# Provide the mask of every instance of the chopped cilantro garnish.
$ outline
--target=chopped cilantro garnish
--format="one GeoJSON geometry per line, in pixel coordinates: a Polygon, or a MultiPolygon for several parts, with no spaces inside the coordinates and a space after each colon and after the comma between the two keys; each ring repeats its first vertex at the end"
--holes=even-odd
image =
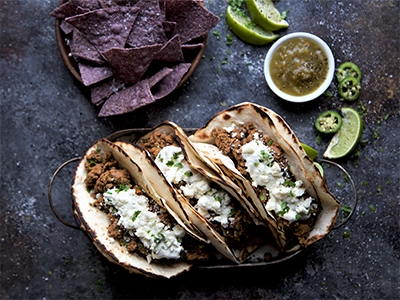
{"type": "Polygon", "coordinates": [[[130,185],[126,185],[120,184],[116,191],[118,193],[122,191],[128,191],[130,187],[128,186],[130,185]]]}
{"type": "Polygon", "coordinates": [[[96,165],[96,161],[93,159],[89,159],[88,161],[90,165],[91,166],[92,166],[96,165]]]}
{"type": "Polygon", "coordinates": [[[300,214],[296,214],[295,219],[296,221],[300,219],[300,214]]]}
{"type": "Polygon", "coordinates": [[[218,196],[214,196],[214,199],[219,202],[221,203],[222,202],[222,198],[218,196]]]}
{"type": "Polygon", "coordinates": [[[264,202],[266,199],[266,195],[261,195],[259,196],[260,200],[264,202]]]}
{"type": "Polygon", "coordinates": [[[220,34],[218,30],[214,30],[213,33],[214,35],[217,39],[218,41],[220,38],[220,34]]]}
{"type": "Polygon", "coordinates": [[[379,196],[383,196],[382,189],[381,191],[382,187],[380,184],[377,189],[377,195],[379,196]]]}
{"type": "Polygon", "coordinates": [[[133,223],[141,212],[142,211],[138,210],[136,211],[135,211],[133,215],[131,220],[132,220],[133,223]]]}
{"type": "Polygon", "coordinates": [[[328,90],[323,94],[328,98],[332,98],[333,96],[332,92],[328,90]]]}
{"type": "Polygon", "coordinates": [[[232,46],[233,40],[233,35],[228,33],[226,36],[226,45],[230,46],[231,44],[232,46]]]}
{"type": "Polygon", "coordinates": [[[369,207],[371,211],[375,213],[376,211],[375,207],[371,204],[369,207]]]}
{"type": "Polygon", "coordinates": [[[265,151],[266,150],[261,150],[260,153],[262,157],[262,158],[266,160],[266,159],[270,160],[271,158],[270,154],[265,151]]]}
{"type": "Polygon", "coordinates": [[[281,211],[277,212],[279,213],[277,214],[282,216],[288,212],[290,208],[289,207],[287,203],[288,202],[283,202],[281,205],[281,211]]]}
{"type": "Polygon", "coordinates": [[[321,137],[322,136],[318,135],[315,140],[318,145],[321,145],[321,137]]]}
{"type": "Polygon", "coordinates": [[[272,146],[273,144],[273,140],[269,140],[267,144],[268,146],[272,146]]]}
{"type": "Polygon", "coordinates": [[[158,237],[154,234],[152,234],[151,237],[153,237],[154,241],[157,245],[162,241],[162,238],[158,237]]]}
{"type": "Polygon", "coordinates": [[[234,216],[236,214],[236,210],[232,208],[229,215],[232,216],[234,216]]]}
{"type": "Polygon", "coordinates": [[[295,182],[288,180],[287,180],[282,184],[286,187],[295,187],[295,182]]]}
{"type": "Polygon", "coordinates": [[[343,205],[342,207],[341,205],[341,209],[343,213],[343,216],[346,217],[351,213],[352,209],[351,207],[347,205],[343,205]]]}
{"type": "Polygon", "coordinates": [[[174,165],[174,161],[170,160],[165,164],[169,167],[172,167],[174,165]]]}
{"type": "Polygon", "coordinates": [[[343,234],[343,238],[351,237],[350,236],[350,231],[349,230],[345,230],[345,232],[343,234]]]}
{"type": "Polygon", "coordinates": [[[183,174],[188,177],[194,176],[193,175],[193,173],[191,171],[187,171],[183,174]]]}
{"type": "Polygon", "coordinates": [[[174,167],[181,168],[183,167],[183,164],[181,163],[176,163],[175,162],[174,167]]]}
{"type": "Polygon", "coordinates": [[[358,110],[359,109],[361,114],[365,113],[366,109],[361,100],[358,106],[358,110]]]}
{"type": "Polygon", "coordinates": [[[182,155],[182,152],[174,152],[172,157],[174,158],[172,159],[178,159],[179,155],[182,155]]]}
{"type": "Polygon", "coordinates": [[[348,182],[349,180],[348,175],[344,173],[342,174],[344,175],[342,175],[345,182],[348,182]]]}
{"type": "Polygon", "coordinates": [[[281,16],[280,16],[282,20],[286,19],[287,15],[287,13],[291,10],[288,9],[284,11],[282,11],[281,16]]]}

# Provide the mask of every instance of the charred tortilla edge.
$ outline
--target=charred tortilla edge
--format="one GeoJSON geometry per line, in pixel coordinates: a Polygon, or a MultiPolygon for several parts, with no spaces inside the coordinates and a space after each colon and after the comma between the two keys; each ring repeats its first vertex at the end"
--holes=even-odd
{"type": "MultiPolygon", "coordinates": [[[[251,121],[255,122],[255,126],[262,131],[280,142],[277,141],[283,149],[296,178],[302,180],[307,190],[321,205],[323,209],[317,219],[317,224],[306,241],[306,246],[317,241],[328,234],[334,224],[339,207],[339,203],[333,195],[328,189],[325,182],[303,150],[299,141],[293,131],[283,119],[283,118],[271,110],[256,104],[248,102],[244,102],[233,106],[216,114],[213,118],[208,121],[206,125],[194,133],[189,139],[196,145],[196,143],[203,143],[214,144],[215,140],[211,134],[213,129],[219,127],[229,127],[232,123],[243,124],[247,121],[251,121]],[[293,171],[292,166],[295,167],[293,171]]],[[[286,247],[286,239],[282,231],[276,230],[279,237],[278,243],[284,248],[286,247]]],[[[296,246],[291,249],[286,249],[286,251],[290,251],[300,248],[296,246]]],[[[258,196],[255,200],[253,194],[252,201],[259,201],[258,196]]],[[[267,218],[267,222],[271,222],[271,218],[267,218]]],[[[265,216],[265,212],[260,213],[265,216]]]]}
{"type": "MultiPolygon", "coordinates": [[[[84,166],[87,157],[91,152],[99,147],[103,150],[112,152],[114,156],[122,166],[133,163],[122,149],[105,139],[101,139],[88,149],[76,169],[73,183],[71,187],[73,198],[74,213],[79,221],[81,229],[89,238],[100,252],[110,261],[123,267],[132,273],[144,274],[149,277],[161,277],[170,278],[190,269],[192,265],[185,262],[173,261],[169,264],[165,264],[153,262],[149,264],[145,258],[135,254],[129,253],[126,249],[113,239],[108,237],[107,228],[109,221],[106,214],[90,204],[94,200],[87,191],[84,180],[87,173],[84,166]]],[[[132,177],[136,180],[135,176],[132,177]]]]}

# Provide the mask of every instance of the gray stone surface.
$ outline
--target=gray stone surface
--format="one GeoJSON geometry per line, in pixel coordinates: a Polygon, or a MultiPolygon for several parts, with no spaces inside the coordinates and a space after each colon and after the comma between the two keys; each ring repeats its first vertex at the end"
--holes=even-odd
{"type": "MultiPolygon", "coordinates": [[[[351,60],[359,65],[364,75],[361,99],[352,103],[340,102],[334,83],[329,87],[335,96],[330,99],[323,96],[313,102],[297,105],[280,100],[268,89],[263,76],[263,60],[270,46],[252,47],[235,38],[232,46],[226,46],[225,37],[229,32],[224,17],[226,2],[222,0],[205,1],[206,6],[222,18],[216,29],[220,34],[220,39],[210,32],[204,58],[186,85],[167,98],[124,116],[103,119],[97,118],[98,108],[91,105],[88,91],[75,80],[62,62],[55,42],[54,19],[48,14],[57,6],[58,0],[0,0],[0,24],[1,174],[1,278],[0,299],[65,299],[70,298],[91,299],[162,298],[201,299],[207,298],[232,299],[399,299],[399,95],[400,1],[355,0],[331,1],[282,0],[275,4],[281,10],[290,9],[287,19],[291,28],[280,32],[282,36],[290,32],[305,31],[321,36],[331,47],[337,64],[351,60]],[[120,129],[154,126],[167,118],[184,127],[200,127],[217,111],[243,101],[250,101],[269,107],[284,117],[301,140],[323,152],[330,140],[324,139],[317,145],[313,121],[321,111],[348,106],[363,111],[365,126],[362,138],[364,142],[358,152],[338,162],[348,170],[355,182],[359,199],[354,215],[346,224],[290,260],[278,265],[214,270],[193,270],[170,280],[150,279],[131,274],[107,261],[81,232],[65,226],[56,219],[49,206],[47,196],[48,185],[53,172],[66,160],[83,154],[94,141],[120,129]]],[[[73,222],[70,189],[74,166],[70,165],[61,171],[54,183],[52,193],[57,211],[67,222],[73,222]]],[[[331,176],[328,183],[333,192],[350,203],[353,197],[343,178],[331,176]]]]}

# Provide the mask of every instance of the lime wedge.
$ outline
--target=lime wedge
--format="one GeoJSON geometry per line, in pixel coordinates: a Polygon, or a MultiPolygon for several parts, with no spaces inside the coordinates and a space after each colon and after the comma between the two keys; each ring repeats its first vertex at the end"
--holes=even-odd
{"type": "Polygon", "coordinates": [[[338,132],[334,135],[323,156],[332,159],[337,159],[343,157],[347,155],[354,150],[358,143],[361,137],[363,128],[363,122],[361,117],[359,113],[355,110],[351,108],[345,107],[341,109],[342,116],[342,125],[338,132]]]}
{"type": "Polygon", "coordinates": [[[318,155],[318,151],[315,149],[303,143],[300,143],[302,147],[311,160],[314,160],[318,155]]]}
{"type": "Polygon", "coordinates": [[[275,8],[274,3],[270,0],[246,0],[245,3],[251,18],[256,23],[262,27],[266,30],[274,31],[277,30],[289,27],[288,22],[282,19],[279,11],[275,8]]]}
{"type": "Polygon", "coordinates": [[[324,171],[322,166],[320,166],[322,165],[316,162],[314,162],[315,167],[316,166],[322,177],[324,177],[324,171]]]}
{"type": "Polygon", "coordinates": [[[236,9],[237,10],[233,10],[231,6],[228,5],[226,14],[227,22],[230,28],[235,35],[244,41],[250,44],[257,45],[265,45],[273,41],[279,37],[279,35],[272,33],[274,32],[264,30],[264,29],[253,22],[252,21],[249,16],[246,15],[244,11],[236,9]]]}

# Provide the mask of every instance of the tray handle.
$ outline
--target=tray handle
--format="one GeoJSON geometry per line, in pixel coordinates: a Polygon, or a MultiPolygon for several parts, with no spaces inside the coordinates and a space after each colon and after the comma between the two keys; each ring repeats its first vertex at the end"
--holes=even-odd
{"type": "MultiPolygon", "coordinates": [[[[325,163],[332,165],[340,169],[347,177],[350,183],[354,193],[354,204],[351,211],[348,214],[340,223],[336,224],[333,228],[334,230],[339,228],[341,227],[350,219],[354,212],[358,204],[358,197],[356,187],[353,180],[351,176],[344,167],[337,163],[329,160],[322,159],[318,159],[318,162],[325,163]]],[[[338,214],[340,213],[339,211],[338,214]]]]}
{"type": "Polygon", "coordinates": [[[69,227],[75,229],[80,229],[80,227],[74,224],[72,224],[64,220],[57,212],[53,204],[52,195],[52,188],[53,182],[59,172],[66,166],[71,163],[82,159],[82,157],[77,157],[69,160],[60,165],[54,173],[51,178],[48,188],[48,198],[50,206],[51,209],[53,213],[57,218],[60,222],[69,227]]]}

